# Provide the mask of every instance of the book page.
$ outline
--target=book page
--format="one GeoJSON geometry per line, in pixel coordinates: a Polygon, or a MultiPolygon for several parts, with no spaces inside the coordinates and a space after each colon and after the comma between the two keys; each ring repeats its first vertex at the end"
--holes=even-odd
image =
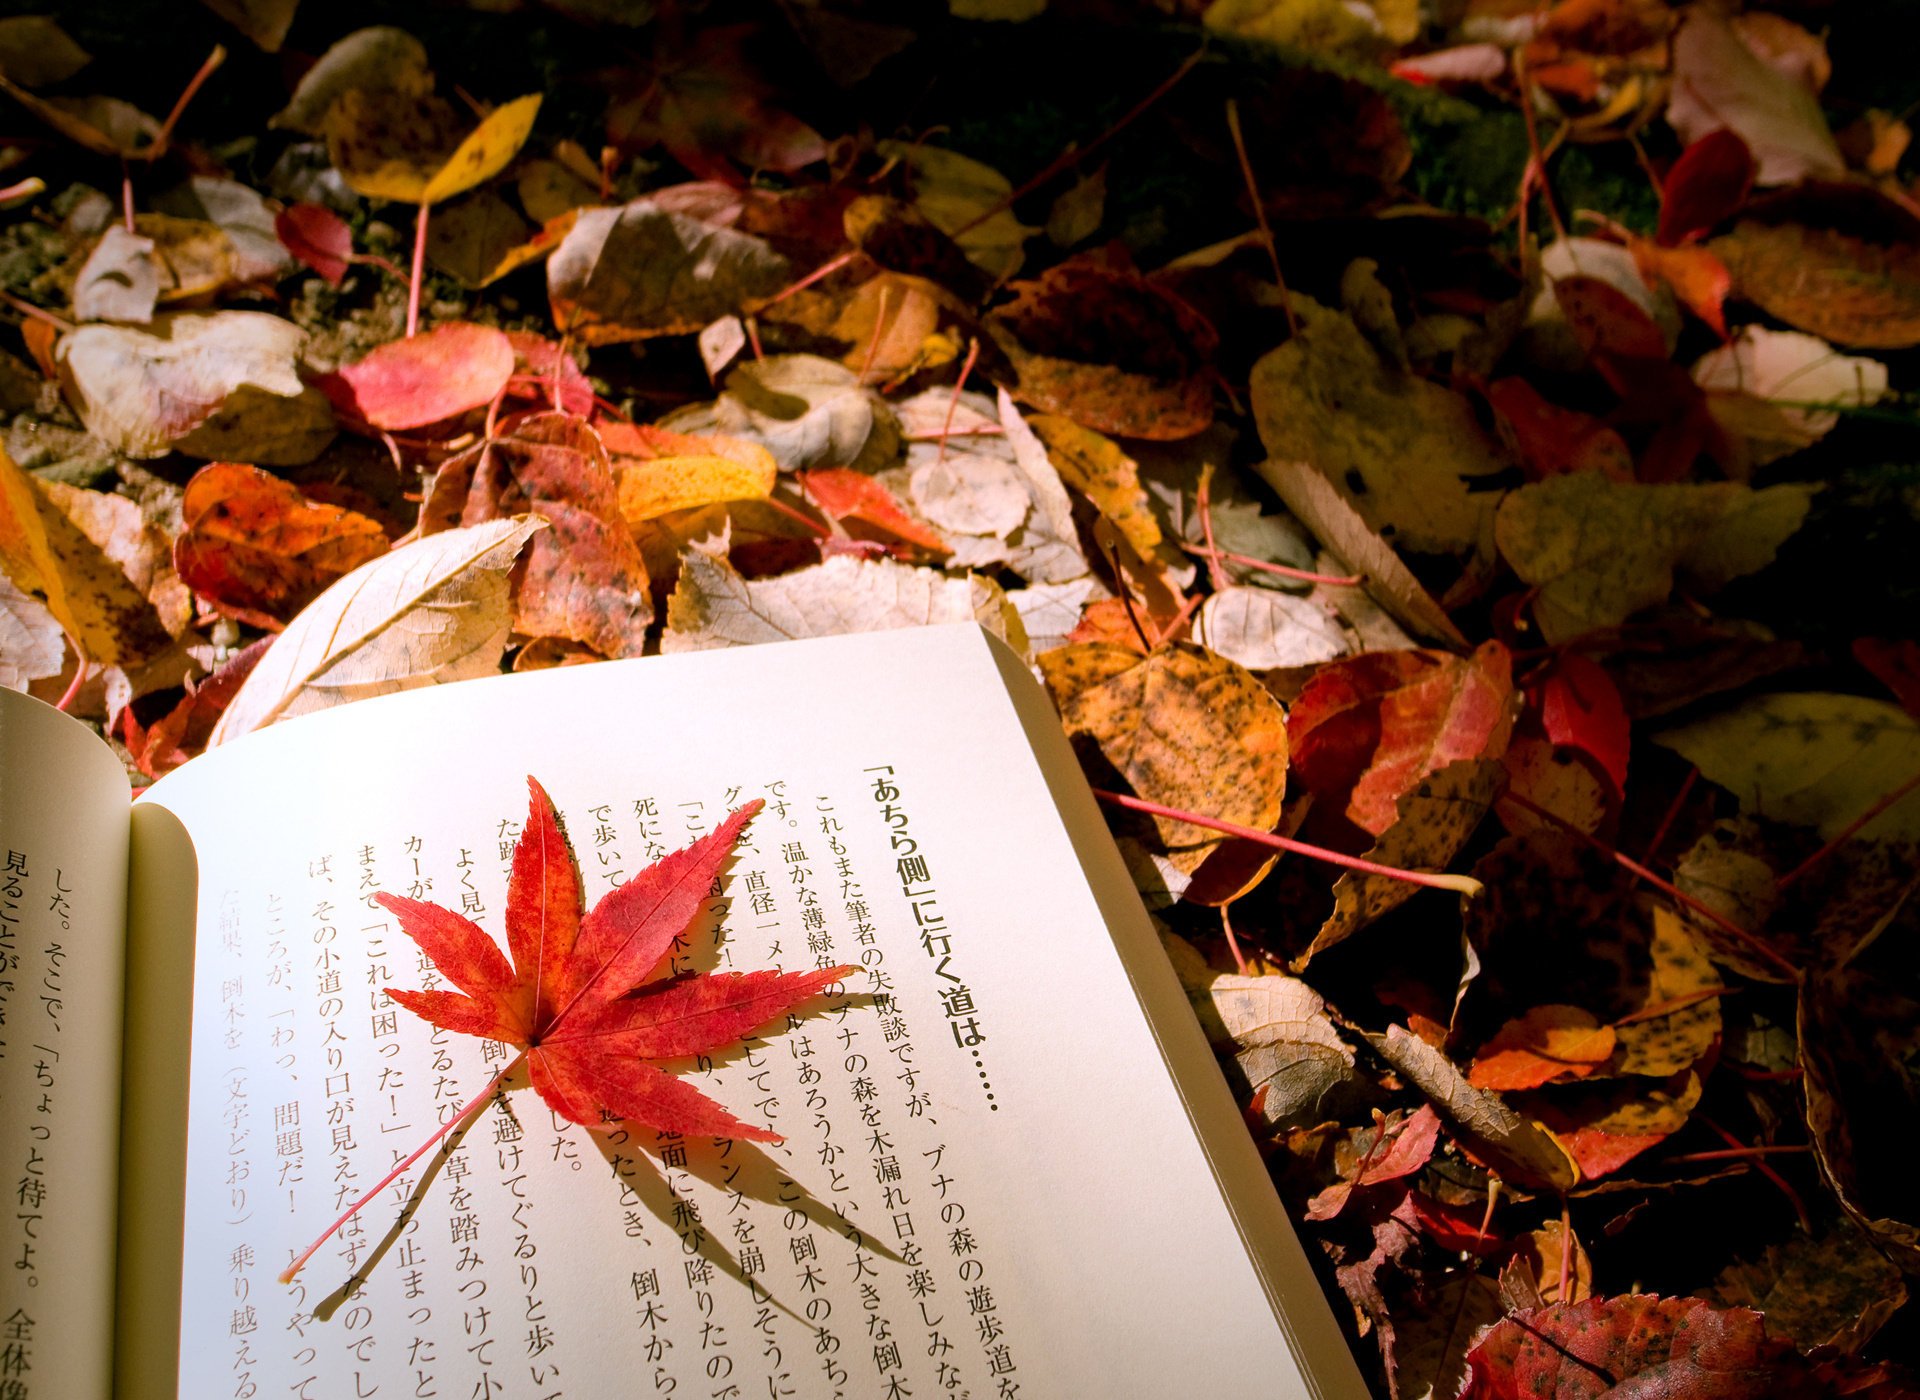
{"type": "MultiPolygon", "coordinates": [[[[197,760],[145,798],[177,814],[194,841],[199,879],[178,1380],[179,1395],[444,1396],[1167,1396],[1203,1377],[1210,1396],[1364,1394],[1342,1347],[1301,1374],[1256,1247],[1244,1235],[1208,1151],[1259,1164],[1214,1068],[1205,1116],[1230,1128],[1203,1145],[1038,762],[991,642],[976,628],[939,628],[573,668],[402,695],[303,718],[197,760]],[[857,965],[844,988],[726,1053],[669,1066],[738,1115],[786,1135],[773,1146],[689,1139],[630,1124],[597,1134],[558,1119],[532,1091],[517,1087],[376,1199],[285,1288],[274,1277],[316,1234],[509,1062],[509,1048],[438,1030],[385,1001],[384,989],[435,986],[431,968],[373,896],[383,891],[445,903],[498,934],[529,772],[547,787],[568,824],[590,902],[754,798],[767,804],[671,963],[676,972],[857,965]]],[[[1279,1306],[1332,1328],[1310,1278],[1279,1306]]],[[[1252,1211],[1287,1228],[1262,1177],[1252,1211]]],[[[1123,887],[1130,932],[1151,945],[1146,917],[1123,887]]],[[[1073,762],[1054,723],[1051,768],[1073,762]]]]}
{"type": "Polygon", "coordinates": [[[114,1221],[120,1080],[122,957],[126,902],[129,782],[111,748],[82,724],[29,696],[0,687],[0,1171],[6,1183],[4,1210],[0,1210],[0,1387],[15,1400],[103,1400],[109,1392],[114,1268],[114,1221]]]}

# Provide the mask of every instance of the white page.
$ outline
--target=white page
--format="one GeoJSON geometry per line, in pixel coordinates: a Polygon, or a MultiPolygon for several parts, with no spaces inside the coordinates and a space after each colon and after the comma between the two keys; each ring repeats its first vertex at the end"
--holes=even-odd
{"type": "MultiPolygon", "coordinates": [[[[1217,1151],[1233,1157],[1237,1209],[1294,1261],[1288,1315],[1304,1320],[1320,1389],[1299,1377],[1283,1325],[1195,1132],[1011,701],[993,645],[975,628],[942,628],[583,667],[411,693],[293,721],[198,759],[146,798],[178,813],[196,840],[200,878],[179,1394],[449,1395],[1169,1395],[1203,1380],[1208,1395],[1364,1394],[1263,1177],[1216,1072],[1207,1064],[1217,1151]],[[775,1147],[660,1142],[649,1129],[607,1141],[554,1118],[530,1090],[488,1110],[424,1193],[399,1243],[368,1267],[403,1195],[389,1190],[287,1290],[273,1277],[338,1211],[498,1069],[480,1044],[380,1006],[379,986],[421,987],[416,952],[369,892],[418,893],[500,929],[507,824],[523,820],[527,772],[545,783],[568,822],[591,901],[653,857],[716,825],[730,803],[768,799],[728,877],[722,941],[701,927],[681,966],[741,970],[863,961],[869,969],[798,1022],[689,1075],[735,1113],[789,1134],[775,1147]],[[946,932],[947,979],[921,942],[914,903],[946,932]],[[325,1321],[310,1313],[358,1267],[367,1281],[325,1321]],[[928,866],[903,893],[894,837],[928,866]]],[[[1152,935],[1129,890],[1133,942],[1152,935]]],[[[1054,726],[1052,766],[1072,763],[1054,726]]]]}
{"type": "Polygon", "coordinates": [[[18,1400],[104,1400],[109,1388],[120,1063],[121,987],[128,838],[128,778],[110,747],[79,722],[20,692],[0,688],[0,1174],[7,1184],[0,1216],[0,1381],[18,1385],[18,1400]]]}

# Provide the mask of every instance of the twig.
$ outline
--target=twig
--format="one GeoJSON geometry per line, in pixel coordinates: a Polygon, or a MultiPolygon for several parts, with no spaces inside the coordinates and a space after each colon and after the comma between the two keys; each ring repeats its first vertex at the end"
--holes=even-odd
{"type": "MultiPolygon", "coordinates": [[[[1756,1157],[1753,1164],[1756,1170],[1768,1179],[1786,1196],[1793,1208],[1803,1231],[1811,1235],[1814,1229],[1808,1212],[1798,1193],[1762,1158],[1756,1157]]],[[[1739,1149],[1745,1154],[1748,1148],[1732,1134],[1704,1114],[1695,1114],[1696,1118],[1727,1143],[1730,1148],[1739,1149]]]]}
{"type": "Polygon", "coordinates": [[[1235,101],[1229,99],[1226,104],[1226,118],[1242,174],[1246,184],[1261,238],[1268,252],[1276,281],[1281,293],[1282,303],[1290,334],[1298,335],[1299,327],[1277,253],[1277,244],[1265,211],[1245,143],[1235,101]]]}
{"type": "Polygon", "coordinates": [[[1155,648],[1155,644],[1148,636],[1137,613],[1132,593],[1132,587],[1128,580],[1116,545],[1109,547],[1108,556],[1115,575],[1115,581],[1119,588],[1119,595],[1127,616],[1141,643],[1144,651],[1151,653],[1155,648]]]}
{"type": "Polygon", "coordinates": [[[1245,567],[1301,581],[1347,587],[1358,586],[1364,582],[1364,575],[1331,575],[1298,569],[1273,563],[1230,551],[1215,549],[1210,538],[1206,547],[1182,541],[1182,548],[1191,553],[1232,562],[1245,567]]]}
{"type": "Polygon", "coordinates": [[[1412,871],[1384,865],[1239,824],[1100,789],[1093,789],[1096,798],[1117,806],[1214,830],[1256,843],[1368,874],[1394,879],[1428,888],[1448,890],[1470,897],[1478,896],[1483,889],[1481,882],[1468,876],[1443,873],[1412,871]]]}

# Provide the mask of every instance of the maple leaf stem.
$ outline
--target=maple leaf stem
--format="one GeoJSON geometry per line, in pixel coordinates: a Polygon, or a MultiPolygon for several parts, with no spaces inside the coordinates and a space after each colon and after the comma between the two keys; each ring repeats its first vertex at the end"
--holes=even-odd
{"type": "Polygon", "coordinates": [[[421,293],[424,276],[424,266],[430,208],[430,203],[422,202],[419,207],[409,283],[406,329],[406,338],[412,338],[417,334],[421,293]]]}
{"type": "MultiPolygon", "coordinates": [[[[951,430],[954,415],[967,380],[973,369],[979,355],[979,340],[970,336],[967,355],[955,384],[943,423],[936,456],[936,466],[943,462],[951,430]]],[[[876,328],[876,345],[878,332],[876,328]]]]}
{"type": "Polygon", "coordinates": [[[1601,854],[1606,855],[1622,868],[1709,921],[1738,941],[1757,957],[1773,966],[1795,983],[1801,980],[1801,971],[1752,932],[1735,923],[1703,902],[1689,895],[1647,867],[1595,838],[1555,813],[1510,790],[1502,799],[1520,806],[1579,839],[1601,854]]]}
{"type": "Polygon", "coordinates": [[[1865,826],[1920,787],[1920,772],[1916,772],[1900,785],[1883,796],[1846,826],[1832,839],[1779,879],[1776,886],[1776,890],[1784,890],[1802,878],[1855,836],[1865,826]]]}
{"type": "Polygon", "coordinates": [[[1280,264],[1276,241],[1266,214],[1245,143],[1236,102],[1230,98],[1225,105],[1226,120],[1263,244],[1267,250],[1282,298],[1282,304],[1290,335],[1298,336],[1299,326],[1280,264]]]}
{"type": "Polygon", "coordinates": [[[224,62],[228,55],[224,46],[216,44],[206,59],[189,80],[165,118],[150,150],[151,155],[155,157],[164,153],[170,143],[173,131],[188,105],[204,83],[224,62]]]}
{"type": "Polygon", "coordinates": [[[1200,550],[1188,543],[1185,547],[1188,551],[1202,553],[1207,560],[1209,581],[1216,592],[1224,590],[1230,583],[1221,562],[1224,556],[1218,547],[1212,522],[1210,492],[1213,465],[1209,462],[1202,469],[1197,491],[1197,508],[1204,535],[1204,549],[1200,550]]]}
{"type": "Polygon", "coordinates": [[[525,1060],[526,1052],[522,1051],[476,1095],[413,1152],[355,1202],[277,1277],[281,1285],[289,1284],[308,1261],[340,1228],[397,1178],[459,1126],[483,1108],[500,1086],[525,1060]]]}
{"type": "MultiPolygon", "coordinates": [[[[1761,1157],[1754,1157],[1753,1166],[1785,1195],[1794,1210],[1802,1230],[1810,1236],[1815,1232],[1809,1212],[1798,1194],[1790,1184],[1761,1157]]],[[[1749,1145],[1743,1143],[1729,1131],[1704,1114],[1695,1114],[1697,1119],[1728,1144],[1729,1148],[1745,1150],[1749,1145]]]]}
{"type": "Polygon", "coordinates": [[[1804,1144],[1748,1146],[1693,1152],[1671,1156],[1664,1159],[1666,1163],[1692,1163],[1755,1158],[1766,1156],[1804,1154],[1811,1152],[1811,1146],[1804,1144]]]}
{"type": "Polygon", "coordinates": [[[89,659],[76,638],[67,632],[66,639],[73,650],[76,658],[76,667],[74,677],[66,690],[56,703],[55,708],[66,713],[78,696],[90,673],[89,659]]]}
{"type": "Polygon", "coordinates": [[[1093,789],[1096,798],[1114,805],[1215,830],[1260,844],[1354,870],[1428,888],[1447,890],[1471,897],[1479,895],[1484,888],[1480,881],[1468,876],[1438,872],[1413,871],[1389,866],[1295,840],[1266,831],[1100,789],[1093,789]]]}

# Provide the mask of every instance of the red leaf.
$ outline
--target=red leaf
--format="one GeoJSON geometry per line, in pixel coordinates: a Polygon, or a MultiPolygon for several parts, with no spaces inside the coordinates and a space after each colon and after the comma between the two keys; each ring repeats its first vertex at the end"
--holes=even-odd
{"type": "Polygon", "coordinates": [[[1485,395],[1510,433],[1532,480],[1584,470],[1599,470],[1615,481],[1633,481],[1632,455],[1620,434],[1595,417],[1550,403],[1526,380],[1513,375],[1488,384],[1485,395]]]}
{"type": "Polygon", "coordinates": [[[532,400],[540,405],[581,417],[590,416],[594,406],[594,393],[591,382],[570,354],[558,344],[531,332],[515,331],[506,333],[515,355],[515,379],[509,397],[532,400]]]}
{"type": "Polygon", "coordinates": [[[1767,1338],[1762,1314],[1745,1308],[1720,1309],[1701,1299],[1630,1295],[1526,1309],[1492,1326],[1467,1356],[1471,1376],[1463,1400],[1532,1400],[1540,1395],[1575,1400],[1633,1396],[1637,1400],[1747,1400],[1759,1396],[1809,1396],[1834,1393],[1816,1381],[1813,1367],[1785,1341],[1767,1338]]]}
{"type": "Polygon", "coordinates": [[[1910,640],[1893,641],[1876,638],[1860,638],[1853,643],[1852,650],[1855,659],[1885,685],[1907,713],[1920,717],[1920,644],[1910,640]]]}
{"type": "Polygon", "coordinates": [[[348,268],[352,250],[352,235],[347,224],[325,206],[309,203],[298,203],[284,209],[275,216],[275,234],[287,252],[317,273],[331,285],[339,286],[348,268]]]}
{"type": "Polygon", "coordinates": [[[1738,210],[1745,202],[1753,182],[1754,162],[1746,142],[1731,130],[1722,128],[1691,144],[1675,162],[1663,184],[1661,210],[1656,233],[1658,244],[1675,247],[1711,229],[1738,210]]]}
{"type": "Polygon", "coordinates": [[[1572,651],[1559,654],[1549,671],[1529,689],[1529,698],[1536,707],[1547,737],[1552,743],[1578,749],[1592,759],[1611,781],[1616,798],[1624,792],[1630,746],[1630,723],[1620,694],[1606,670],[1591,659],[1572,651]]]}
{"type": "Polygon", "coordinates": [[[663,1130],[776,1142],[778,1135],[740,1120],[705,1095],[646,1061],[710,1052],[766,1024],[855,970],[847,966],[802,973],[703,974],[650,982],[695,914],[759,802],[737,809],[716,832],[666,857],[616,889],[583,915],[580,876],[571,848],[545,791],[530,778],[531,808],[513,863],[505,921],[510,959],[480,926],[440,906],[382,893],[378,897],[457,991],[389,991],[389,997],[440,1027],[503,1041],[525,1050],[533,1085],[555,1113],[591,1129],[603,1129],[602,1112],[663,1130]]]}
{"type": "Polygon", "coordinates": [[[1664,360],[1668,353],[1663,333],[1650,315],[1627,294],[1600,278],[1587,276],[1563,277],[1553,283],[1554,295],[1578,343],[1590,359],[1664,360]]]}
{"type": "Polygon", "coordinates": [[[514,347],[504,332],[471,323],[446,323],[420,335],[382,345],[359,361],[315,381],[342,414],[376,429],[399,431],[423,427],[488,404],[505,388],[515,369],[514,347]]]}
{"type": "Polygon", "coordinates": [[[120,731],[141,772],[155,779],[203,751],[213,726],[275,638],[266,635],[236,653],[196,687],[190,683],[187,693],[170,712],[142,731],[130,705],[121,711],[120,731]]]}
{"type": "Polygon", "coordinates": [[[930,551],[946,555],[951,550],[942,537],[929,526],[908,516],[890,490],[872,477],[849,468],[824,468],[796,473],[807,494],[828,515],[839,521],[853,520],[873,527],[930,551]]]}
{"type": "Polygon", "coordinates": [[[227,615],[275,630],[340,577],[387,550],[388,541],[377,521],[335,505],[310,501],[295,486],[253,466],[215,462],[195,473],[181,499],[186,528],[174,544],[174,565],[182,581],[227,615]]]}
{"type": "Polygon", "coordinates": [[[1359,826],[1377,836],[1398,820],[1397,801],[1428,775],[1458,760],[1498,756],[1505,748],[1512,727],[1511,657],[1498,641],[1486,643],[1466,659],[1455,658],[1382,697],[1379,712],[1380,736],[1368,767],[1355,784],[1346,813],[1359,826]]]}

